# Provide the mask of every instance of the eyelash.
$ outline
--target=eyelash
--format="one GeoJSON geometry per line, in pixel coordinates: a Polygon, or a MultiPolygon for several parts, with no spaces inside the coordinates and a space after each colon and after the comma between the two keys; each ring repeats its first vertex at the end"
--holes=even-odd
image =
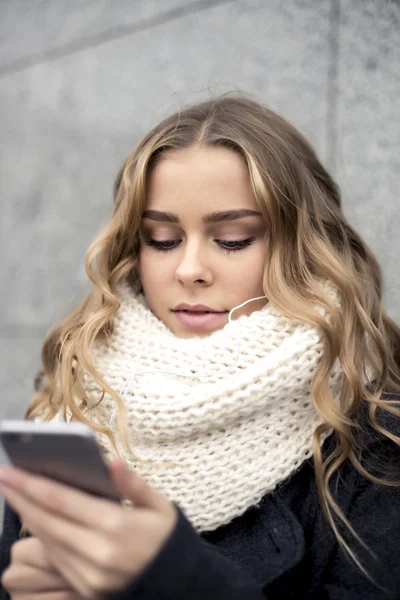
{"type": "MultiPolygon", "coordinates": [[[[229,254],[235,252],[242,250],[249,246],[255,241],[255,237],[251,237],[244,240],[227,241],[219,240],[214,240],[219,246],[221,250],[229,254]]],[[[178,247],[181,242],[180,240],[157,241],[150,238],[145,240],[145,245],[152,247],[157,251],[166,252],[170,251],[178,247]]]]}

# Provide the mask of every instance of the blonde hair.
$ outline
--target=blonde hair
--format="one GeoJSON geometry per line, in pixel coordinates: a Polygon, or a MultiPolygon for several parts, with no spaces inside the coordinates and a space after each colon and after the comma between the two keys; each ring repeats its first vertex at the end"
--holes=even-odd
{"type": "Polygon", "coordinates": [[[113,318],[119,306],[114,291],[117,283],[126,278],[137,281],[136,268],[139,252],[138,230],[146,199],[147,180],[152,168],[165,154],[195,145],[223,146],[240,154],[248,168],[255,197],[268,231],[268,251],[263,282],[265,295],[286,314],[318,327],[324,337],[325,351],[311,387],[311,395],[316,409],[324,421],[315,434],[315,471],[321,505],[339,542],[357,562],[339,526],[343,523],[357,536],[340,510],[329,485],[331,478],[347,460],[365,477],[380,484],[399,485],[393,481],[385,481],[369,472],[359,458],[355,431],[361,427],[357,414],[366,406],[368,424],[397,445],[400,439],[376,421],[376,409],[399,415],[398,400],[385,398],[384,393],[400,393],[400,330],[383,309],[381,271],[373,254],[343,215],[338,187],[318,159],[312,147],[291,124],[267,108],[247,98],[230,95],[190,107],[164,120],[143,138],[121,168],[114,186],[115,207],[111,220],[91,245],[86,256],[86,271],[93,284],[90,295],[48,333],[43,346],[43,370],[37,380],[37,392],[27,410],[26,418],[52,419],[59,410],[65,416],[69,410],[73,419],[85,422],[107,436],[116,449],[114,434],[110,429],[92,422],[87,413],[88,401],[83,391],[82,378],[85,372],[95,379],[104,391],[113,397],[119,408],[117,426],[123,445],[130,450],[124,407],[121,398],[97,373],[91,359],[91,347],[104,341],[113,328],[113,318]],[[329,387],[329,377],[337,358],[343,370],[343,383],[339,402],[335,402],[329,387]],[[318,282],[322,277],[331,280],[339,289],[342,305],[339,309],[324,292],[318,282]],[[336,433],[336,447],[327,458],[321,451],[321,436],[331,430],[336,433]],[[330,316],[329,323],[317,309],[317,305],[324,307],[330,316]]]}

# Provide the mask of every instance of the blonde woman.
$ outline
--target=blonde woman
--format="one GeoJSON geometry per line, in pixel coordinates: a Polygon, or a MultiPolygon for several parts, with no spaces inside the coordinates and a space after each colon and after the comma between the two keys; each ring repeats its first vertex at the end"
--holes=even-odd
{"type": "Polygon", "coordinates": [[[291,125],[261,104],[239,97],[227,96],[185,109],[163,121],[142,139],[121,169],[116,181],[113,217],[88,250],[86,268],[93,285],[89,296],[49,332],[43,346],[43,370],[26,416],[43,420],[82,421],[94,428],[121,497],[129,501],[119,505],[21,471],[2,469],[0,479],[7,502],[1,546],[3,595],[18,599],[127,598],[184,600],[210,599],[371,599],[400,597],[400,475],[399,452],[400,330],[383,309],[381,271],[371,251],[343,216],[338,188],[309,144],[291,125]]]}

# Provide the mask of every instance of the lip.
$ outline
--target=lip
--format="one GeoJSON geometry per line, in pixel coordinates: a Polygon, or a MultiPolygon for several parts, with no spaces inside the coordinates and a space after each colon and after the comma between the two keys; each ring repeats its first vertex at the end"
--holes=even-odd
{"type": "Polygon", "coordinates": [[[200,329],[208,327],[218,326],[224,319],[228,311],[217,311],[205,305],[200,304],[192,305],[181,303],[172,310],[178,320],[186,327],[193,329],[200,329]],[[196,314],[196,311],[208,311],[206,312],[196,314]]]}
{"type": "Polygon", "coordinates": [[[174,308],[173,311],[195,311],[193,312],[200,311],[205,311],[213,313],[224,313],[227,311],[218,311],[212,308],[205,305],[200,304],[192,305],[185,303],[181,303],[174,308]]]}

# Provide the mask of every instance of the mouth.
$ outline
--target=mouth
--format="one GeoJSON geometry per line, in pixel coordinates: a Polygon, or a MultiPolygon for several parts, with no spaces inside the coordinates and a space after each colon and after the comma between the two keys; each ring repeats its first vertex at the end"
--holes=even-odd
{"type": "Polygon", "coordinates": [[[203,305],[195,305],[191,306],[186,304],[181,304],[172,309],[172,311],[180,323],[189,328],[194,329],[200,329],[206,327],[217,326],[223,322],[228,311],[218,311],[203,305]]]}

